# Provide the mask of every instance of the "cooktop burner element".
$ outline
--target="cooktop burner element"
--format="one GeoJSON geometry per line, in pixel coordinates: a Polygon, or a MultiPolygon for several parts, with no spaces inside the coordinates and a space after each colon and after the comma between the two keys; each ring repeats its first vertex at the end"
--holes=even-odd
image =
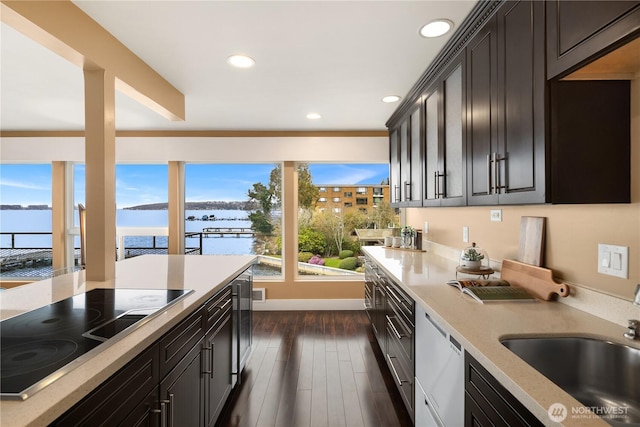
{"type": "Polygon", "coordinates": [[[93,355],[125,336],[192,291],[190,290],[116,289],[95,289],[0,322],[0,398],[5,399],[25,399],[45,386],[66,373],[93,355]]]}

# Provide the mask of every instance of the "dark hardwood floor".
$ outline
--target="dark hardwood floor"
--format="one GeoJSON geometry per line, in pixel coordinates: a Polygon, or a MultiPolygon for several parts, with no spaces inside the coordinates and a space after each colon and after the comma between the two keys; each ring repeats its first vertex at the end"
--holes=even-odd
{"type": "Polygon", "coordinates": [[[364,311],[304,311],[270,312],[257,311],[253,313],[253,351],[245,370],[242,384],[237,387],[219,426],[284,426],[288,427],[317,426],[367,426],[378,427],[411,426],[411,421],[391,378],[364,311]]]}

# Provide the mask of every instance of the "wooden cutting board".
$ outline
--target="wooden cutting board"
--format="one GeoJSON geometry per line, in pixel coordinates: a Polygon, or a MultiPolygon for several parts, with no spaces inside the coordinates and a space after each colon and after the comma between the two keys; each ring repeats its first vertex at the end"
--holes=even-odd
{"type": "Polygon", "coordinates": [[[512,260],[504,259],[502,265],[501,278],[507,281],[513,286],[517,286],[527,289],[530,293],[538,298],[545,300],[551,300],[554,294],[564,297],[568,296],[570,292],[569,286],[565,283],[559,283],[555,281],[552,274],[552,270],[512,260]]]}
{"type": "Polygon", "coordinates": [[[546,221],[546,217],[539,217],[523,216],[521,218],[520,241],[518,260],[524,263],[536,266],[542,266],[544,261],[545,229],[546,221]]]}

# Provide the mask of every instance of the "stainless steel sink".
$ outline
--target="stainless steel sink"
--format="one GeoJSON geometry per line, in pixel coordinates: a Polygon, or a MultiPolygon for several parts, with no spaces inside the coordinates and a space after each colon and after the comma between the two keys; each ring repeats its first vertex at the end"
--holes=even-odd
{"type": "Polygon", "coordinates": [[[619,426],[640,425],[640,349],[607,341],[581,337],[529,337],[501,339],[502,344],[584,405],[590,408],[612,425],[619,426]]]}

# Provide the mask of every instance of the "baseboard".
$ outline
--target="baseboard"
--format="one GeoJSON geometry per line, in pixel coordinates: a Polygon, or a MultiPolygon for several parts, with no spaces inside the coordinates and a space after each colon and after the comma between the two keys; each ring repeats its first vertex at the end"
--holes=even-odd
{"type": "Polygon", "coordinates": [[[253,311],[285,311],[308,310],[364,310],[364,299],[268,299],[264,302],[258,302],[254,301],[253,306],[253,311]]]}

